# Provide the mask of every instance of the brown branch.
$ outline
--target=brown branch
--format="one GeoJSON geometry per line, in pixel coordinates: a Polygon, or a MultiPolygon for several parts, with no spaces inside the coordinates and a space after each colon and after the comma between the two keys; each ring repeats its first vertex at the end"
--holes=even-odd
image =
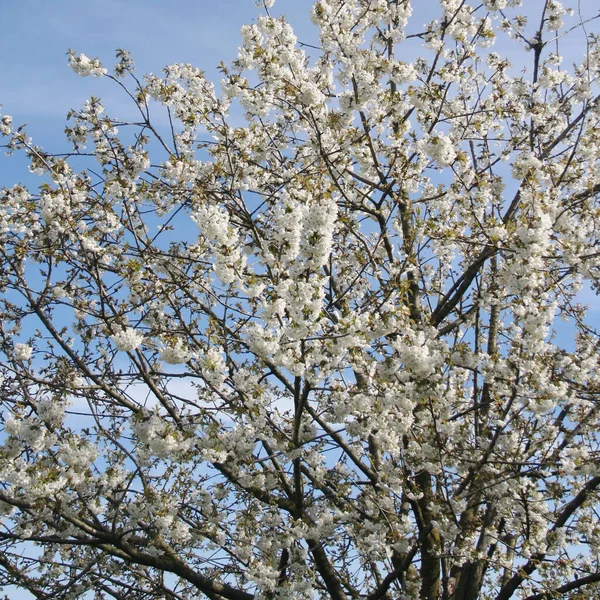
{"type": "Polygon", "coordinates": [[[596,573],[569,582],[550,591],[539,593],[526,597],[525,600],[555,600],[557,594],[564,594],[571,591],[593,583],[600,582],[600,573],[596,573]]]}
{"type": "Polygon", "coordinates": [[[343,590],[337,575],[324,550],[321,541],[307,537],[306,541],[315,562],[316,567],[323,580],[332,600],[347,600],[347,596],[343,590]]]}

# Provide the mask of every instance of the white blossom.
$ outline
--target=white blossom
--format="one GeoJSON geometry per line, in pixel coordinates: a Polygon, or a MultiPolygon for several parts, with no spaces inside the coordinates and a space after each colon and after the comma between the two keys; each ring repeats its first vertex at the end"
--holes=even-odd
{"type": "Polygon", "coordinates": [[[436,134],[431,136],[424,142],[423,147],[424,150],[430,158],[438,163],[441,167],[450,165],[456,157],[456,150],[451,140],[446,136],[442,134],[436,134]]]}
{"type": "Polygon", "coordinates": [[[117,349],[124,352],[132,352],[141,346],[144,338],[143,334],[131,327],[127,327],[112,335],[111,338],[117,349]]]}
{"type": "Polygon", "coordinates": [[[168,364],[173,364],[173,365],[186,363],[190,357],[190,353],[180,340],[178,338],[174,344],[166,346],[160,353],[161,360],[168,364]]]}
{"type": "Polygon", "coordinates": [[[92,59],[82,53],[78,55],[70,51],[69,58],[69,65],[75,73],[81,76],[86,76],[91,75],[96,77],[100,77],[106,74],[107,70],[103,68],[100,62],[96,57],[92,59]]]}
{"type": "Polygon", "coordinates": [[[14,355],[17,360],[21,360],[26,361],[30,359],[33,352],[33,348],[27,344],[23,343],[16,343],[14,349],[14,355]]]}

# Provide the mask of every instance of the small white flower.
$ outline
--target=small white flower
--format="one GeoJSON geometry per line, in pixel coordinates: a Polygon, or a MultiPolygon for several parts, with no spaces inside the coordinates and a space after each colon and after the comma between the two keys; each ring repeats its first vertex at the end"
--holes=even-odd
{"type": "Polygon", "coordinates": [[[181,341],[178,340],[174,346],[170,346],[163,349],[161,353],[161,358],[165,363],[170,364],[182,364],[187,362],[190,358],[190,354],[188,350],[182,345],[181,341]]]}
{"type": "Polygon", "coordinates": [[[310,107],[319,105],[323,102],[324,96],[320,89],[312,82],[307,81],[303,83],[301,88],[300,99],[305,105],[310,107]]]}
{"type": "Polygon", "coordinates": [[[200,360],[206,380],[212,385],[218,388],[224,383],[227,366],[222,354],[222,349],[210,348],[200,360]]]}
{"type": "Polygon", "coordinates": [[[408,82],[413,81],[417,78],[417,73],[413,65],[409,63],[397,62],[392,64],[391,77],[392,81],[397,84],[403,84],[408,82]]]}
{"type": "Polygon", "coordinates": [[[143,340],[143,335],[135,331],[136,330],[130,327],[111,336],[111,339],[119,351],[129,352],[135,350],[140,346],[143,340]]]}
{"type": "Polygon", "coordinates": [[[71,51],[69,54],[69,65],[75,73],[81,76],[86,76],[91,75],[96,77],[100,77],[106,74],[107,70],[103,68],[98,58],[91,59],[83,53],[77,55],[71,51]]]}
{"type": "Polygon", "coordinates": [[[429,157],[438,163],[442,167],[448,166],[452,164],[456,157],[456,151],[453,143],[449,138],[442,134],[437,134],[430,136],[426,141],[422,142],[424,150],[429,157]]]}
{"type": "Polygon", "coordinates": [[[0,119],[0,134],[7,136],[11,134],[12,130],[12,117],[9,115],[3,115],[0,119]]]}
{"type": "Polygon", "coordinates": [[[31,357],[33,350],[29,345],[22,343],[16,343],[14,350],[14,355],[17,360],[27,360],[31,357]]]}
{"type": "Polygon", "coordinates": [[[68,297],[68,295],[66,291],[62,286],[58,285],[53,288],[52,293],[55,298],[59,299],[63,298],[68,297]]]}
{"type": "Polygon", "coordinates": [[[484,4],[488,10],[492,11],[496,11],[505,9],[507,5],[507,0],[484,0],[484,4]]]}

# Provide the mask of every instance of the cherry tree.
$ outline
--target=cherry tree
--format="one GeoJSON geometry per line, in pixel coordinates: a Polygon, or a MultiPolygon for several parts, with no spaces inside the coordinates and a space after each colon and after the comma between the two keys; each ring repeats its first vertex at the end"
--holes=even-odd
{"type": "Polygon", "coordinates": [[[161,76],[138,76],[128,52],[119,49],[114,71],[87,55],[69,52],[72,70],[120,87],[137,112],[131,120],[109,115],[97,97],[67,115],[68,152],[57,154],[40,148],[5,114],[0,123],[6,153],[24,153],[41,185],[3,187],[0,196],[0,403],[0,585],[39,598],[425,600],[598,598],[600,594],[600,338],[591,309],[600,280],[600,38],[594,34],[595,20],[554,0],[429,1],[430,23],[415,20],[409,0],[320,0],[311,8],[319,43],[303,45],[270,0],[263,0],[255,23],[244,27],[237,60],[221,67],[220,88],[189,64],[170,65],[161,76]],[[583,52],[564,61],[560,52],[577,42],[583,52]]]}

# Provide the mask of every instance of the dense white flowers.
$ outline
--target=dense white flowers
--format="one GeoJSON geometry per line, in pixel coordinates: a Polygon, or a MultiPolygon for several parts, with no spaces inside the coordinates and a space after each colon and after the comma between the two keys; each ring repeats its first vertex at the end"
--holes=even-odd
{"type": "MultiPolygon", "coordinates": [[[[398,358],[402,365],[402,368],[407,370],[410,375],[419,378],[429,378],[433,380],[433,375],[444,363],[444,356],[442,352],[444,345],[426,338],[426,332],[420,332],[415,334],[411,332],[406,335],[404,339],[400,339],[394,342],[394,346],[398,354],[398,358]]],[[[406,378],[406,374],[400,374],[400,376],[406,378]]]]}
{"type": "Polygon", "coordinates": [[[512,166],[512,174],[515,179],[520,179],[526,176],[531,172],[533,172],[541,167],[541,161],[531,153],[524,153],[515,160],[512,166]]]}
{"type": "Polygon", "coordinates": [[[33,351],[32,347],[26,344],[22,343],[16,343],[14,349],[14,355],[17,360],[21,360],[25,361],[30,359],[33,351]]]}
{"type": "Polygon", "coordinates": [[[144,338],[143,334],[130,327],[128,327],[112,335],[111,339],[119,351],[130,352],[135,350],[140,347],[144,338]]]}
{"type": "Polygon", "coordinates": [[[303,216],[302,225],[303,229],[302,234],[302,252],[307,258],[307,266],[314,268],[319,268],[326,264],[332,248],[332,244],[338,210],[337,203],[334,198],[328,199],[323,198],[312,202],[306,207],[303,216]]]}
{"type": "Polygon", "coordinates": [[[190,357],[190,353],[179,338],[173,344],[166,347],[161,351],[160,356],[165,363],[174,365],[178,364],[182,364],[188,361],[190,357]]]}
{"type": "Polygon", "coordinates": [[[210,348],[201,358],[201,363],[207,382],[218,388],[224,383],[226,377],[227,371],[222,349],[210,348]]]}
{"type": "Polygon", "coordinates": [[[393,62],[391,69],[391,78],[394,83],[398,84],[402,84],[410,82],[415,80],[417,76],[417,73],[413,65],[402,62],[393,62]]]}
{"type": "MultiPolygon", "coordinates": [[[[12,117],[9,115],[1,115],[0,122],[0,134],[7,136],[12,132],[12,117]]],[[[1,109],[1,104],[0,107],[1,109]]]]}
{"type": "Polygon", "coordinates": [[[487,9],[492,11],[497,10],[501,10],[505,9],[508,3],[508,0],[484,0],[484,4],[487,9]]]}
{"type": "Polygon", "coordinates": [[[240,251],[238,233],[229,225],[229,215],[218,206],[209,205],[197,208],[193,218],[198,225],[204,237],[211,243],[215,258],[214,269],[216,274],[223,284],[230,284],[237,280],[240,272],[245,263],[245,257],[240,251]]]}
{"type": "Polygon", "coordinates": [[[88,76],[90,75],[100,77],[106,74],[107,70],[103,68],[97,57],[92,59],[82,53],[77,55],[73,52],[69,52],[69,65],[75,73],[81,76],[88,76]]]}
{"type": "Polygon", "coordinates": [[[451,139],[442,134],[434,134],[424,141],[423,145],[423,149],[430,158],[438,163],[438,165],[442,167],[450,165],[456,157],[456,149],[451,139]]]}
{"type": "Polygon", "coordinates": [[[547,5],[546,20],[546,28],[550,31],[558,31],[563,25],[563,16],[572,12],[572,9],[568,10],[564,9],[562,3],[556,0],[550,0],[547,5]]]}

